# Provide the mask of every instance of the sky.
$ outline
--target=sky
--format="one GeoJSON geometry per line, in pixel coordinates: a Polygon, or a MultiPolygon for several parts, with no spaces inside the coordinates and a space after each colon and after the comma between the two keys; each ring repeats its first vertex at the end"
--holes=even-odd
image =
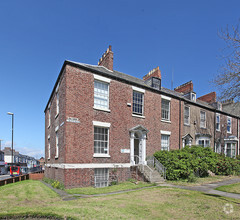
{"type": "Polygon", "coordinates": [[[45,134],[44,127],[44,111],[60,70],[65,60],[69,60],[96,65],[110,44],[114,53],[114,69],[136,77],[141,78],[155,67],[159,66],[162,73],[162,86],[171,89],[171,82],[173,78],[173,88],[192,80],[197,97],[213,91],[219,92],[210,82],[217,74],[224,61],[221,57],[222,51],[226,46],[223,40],[219,38],[218,32],[228,25],[236,25],[240,18],[239,7],[240,9],[240,0],[203,0],[199,1],[189,0],[148,1],[122,0],[115,1],[109,0],[94,1],[68,0],[43,0],[39,1],[29,0],[13,0],[9,1],[0,1],[0,94],[1,101],[0,106],[0,139],[2,139],[2,147],[11,147],[11,123],[12,117],[6,112],[14,112],[14,149],[21,153],[39,158],[44,155],[44,138],[45,134]]]}

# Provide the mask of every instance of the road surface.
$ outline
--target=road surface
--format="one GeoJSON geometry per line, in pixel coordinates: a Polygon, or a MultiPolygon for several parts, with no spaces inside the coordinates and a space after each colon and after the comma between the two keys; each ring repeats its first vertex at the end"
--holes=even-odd
{"type": "Polygon", "coordinates": [[[9,175],[0,175],[0,180],[2,180],[7,179],[12,177],[9,175]]]}

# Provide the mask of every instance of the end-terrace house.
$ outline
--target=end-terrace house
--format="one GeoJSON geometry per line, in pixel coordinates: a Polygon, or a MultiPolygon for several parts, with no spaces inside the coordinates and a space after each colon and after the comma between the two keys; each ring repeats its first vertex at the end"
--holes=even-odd
{"type": "Polygon", "coordinates": [[[147,158],[159,150],[170,150],[182,148],[186,145],[197,144],[215,147],[217,135],[216,130],[217,124],[216,120],[217,114],[221,114],[221,123],[226,125],[223,118],[231,117],[231,134],[237,141],[235,147],[235,155],[239,150],[239,118],[233,115],[230,116],[207,102],[197,99],[192,87],[192,82],[181,86],[174,91],[161,87],[161,72],[158,66],[141,79],[113,70],[113,53],[110,45],[108,50],[104,53],[97,66],[70,61],[65,61],[63,65],[45,109],[45,156],[46,160],[45,177],[56,179],[63,183],[67,188],[92,185],[99,186],[108,186],[108,178],[114,174],[121,180],[126,180],[134,173],[136,164],[147,164],[147,158]],[[97,177],[101,177],[104,181],[96,182],[97,177]]]}

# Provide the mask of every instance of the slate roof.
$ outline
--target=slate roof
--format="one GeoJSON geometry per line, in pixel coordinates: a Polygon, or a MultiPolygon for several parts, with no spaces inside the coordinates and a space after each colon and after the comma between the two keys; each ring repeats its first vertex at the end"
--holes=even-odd
{"type": "MultiPolygon", "coordinates": [[[[162,86],[160,92],[158,89],[148,86],[143,80],[130,75],[125,74],[121,72],[114,70],[112,71],[102,66],[93,65],[76,62],[68,60],[67,59],[64,63],[60,73],[54,87],[48,102],[44,111],[46,111],[46,110],[51,99],[57,86],[59,80],[65,65],[69,65],[74,66],[78,68],[84,69],[110,78],[118,80],[123,81],[126,83],[144,88],[160,94],[167,95],[187,102],[192,104],[193,105],[197,105],[203,108],[206,108],[214,111],[215,109],[214,107],[205,102],[200,100],[196,100],[196,102],[190,100],[184,97],[185,96],[181,93],[163,87],[162,86]]],[[[230,114],[232,115],[232,113],[223,111],[215,110],[218,112],[230,114]]]]}
{"type": "Polygon", "coordinates": [[[236,102],[238,103],[233,103],[228,105],[224,105],[224,103],[222,107],[224,109],[222,110],[231,114],[236,115],[239,117],[240,117],[240,102],[236,102]]]}

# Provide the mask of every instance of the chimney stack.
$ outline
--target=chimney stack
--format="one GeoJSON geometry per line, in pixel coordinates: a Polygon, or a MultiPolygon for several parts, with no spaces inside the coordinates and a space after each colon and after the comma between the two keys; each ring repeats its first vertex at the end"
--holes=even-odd
{"type": "Polygon", "coordinates": [[[208,103],[211,104],[216,102],[216,92],[212,92],[210,93],[209,93],[200,97],[197,98],[197,99],[208,103]]]}
{"type": "Polygon", "coordinates": [[[157,67],[152,70],[146,75],[143,77],[144,82],[145,81],[152,77],[155,77],[161,79],[161,72],[159,68],[159,66],[157,67]]]}
{"type": "Polygon", "coordinates": [[[98,66],[103,66],[112,71],[113,71],[113,54],[111,45],[109,45],[109,48],[107,50],[102,56],[98,63],[98,66]]]}
{"type": "Polygon", "coordinates": [[[192,80],[175,88],[174,90],[180,93],[186,94],[192,92],[193,92],[193,85],[192,80]]]}

